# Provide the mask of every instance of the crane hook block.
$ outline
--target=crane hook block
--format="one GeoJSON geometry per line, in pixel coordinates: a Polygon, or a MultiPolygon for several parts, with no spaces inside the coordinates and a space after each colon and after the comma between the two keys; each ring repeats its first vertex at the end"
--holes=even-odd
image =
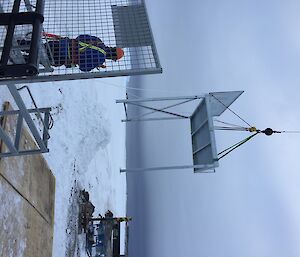
{"type": "Polygon", "coordinates": [[[270,136],[275,132],[276,131],[274,131],[270,128],[266,128],[266,129],[262,131],[265,135],[270,136]]]}

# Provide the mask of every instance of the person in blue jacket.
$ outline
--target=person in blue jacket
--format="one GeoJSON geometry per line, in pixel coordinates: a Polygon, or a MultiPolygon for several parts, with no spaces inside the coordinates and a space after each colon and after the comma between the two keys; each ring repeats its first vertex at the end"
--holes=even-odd
{"type": "MultiPolygon", "coordinates": [[[[60,37],[55,35],[57,38],[49,40],[44,45],[47,51],[48,57],[52,65],[56,67],[64,65],[69,68],[79,65],[78,66],[81,71],[87,72],[91,71],[96,68],[105,68],[105,62],[107,59],[111,60],[116,61],[120,59],[124,56],[124,52],[122,48],[105,46],[101,39],[95,36],[87,35],[80,35],[76,38],[72,39],[65,37],[60,37]]],[[[22,40],[18,43],[21,45],[29,44],[27,40],[22,40]]]]}

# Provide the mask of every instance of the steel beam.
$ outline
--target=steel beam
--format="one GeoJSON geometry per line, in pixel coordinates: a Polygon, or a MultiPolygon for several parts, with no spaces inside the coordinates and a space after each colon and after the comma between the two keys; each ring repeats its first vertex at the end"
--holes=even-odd
{"type": "Polygon", "coordinates": [[[205,95],[193,95],[195,96],[190,96],[172,97],[165,97],[149,98],[131,99],[124,99],[116,100],[116,103],[131,103],[142,102],[159,101],[177,100],[182,100],[195,99],[201,99],[205,98],[205,95]]]}
{"type": "Polygon", "coordinates": [[[11,78],[6,78],[0,79],[0,85],[7,85],[7,83],[11,83],[18,84],[26,83],[47,82],[54,81],[77,80],[82,79],[105,78],[112,77],[129,76],[140,75],[151,74],[155,74],[162,73],[162,69],[160,68],[154,68],[150,69],[145,69],[147,70],[139,69],[134,69],[119,71],[110,71],[94,72],[84,73],[84,72],[73,74],[61,74],[41,75],[29,77],[11,78]]]}
{"type": "Polygon", "coordinates": [[[20,95],[15,85],[13,84],[8,84],[7,86],[17,105],[19,107],[20,113],[19,115],[22,115],[28,126],[35,140],[42,152],[44,152],[48,151],[48,150],[43,141],[38,130],[37,129],[20,95]]]}
{"type": "Polygon", "coordinates": [[[159,167],[143,168],[134,168],[120,169],[121,174],[123,172],[129,173],[127,172],[137,172],[154,171],[172,170],[185,169],[214,169],[214,166],[210,165],[181,165],[177,166],[163,166],[159,167]]]}
{"type": "Polygon", "coordinates": [[[14,153],[0,153],[0,158],[4,157],[8,157],[21,156],[28,155],[39,154],[49,152],[49,149],[47,149],[44,151],[42,151],[38,149],[34,150],[26,150],[22,151],[24,150],[14,153]]]}
{"type": "Polygon", "coordinates": [[[137,118],[123,119],[120,121],[125,122],[135,122],[148,121],[163,120],[173,120],[177,119],[175,120],[182,119],[190,119],[187,117],[163,117],[159,118],[137,118]]]}
{"type": "Polygon", "coordinates": [[[18,116],[17,125],[16,131],[15,142],[15,147],[18,151],[19,149],[20,142],[21,136],[23,123],[23,119],[22,115],[19,114],[18,116]]]}
{"type": "Polygon", "coordinates": [[[1,126],[0,127],[0,137],[3,141],[4,143],[8,148],[11,153],[15,154],[19,153],[18,152],[13,143],[12,142],[11,138],[8,136],[1,126]]]}

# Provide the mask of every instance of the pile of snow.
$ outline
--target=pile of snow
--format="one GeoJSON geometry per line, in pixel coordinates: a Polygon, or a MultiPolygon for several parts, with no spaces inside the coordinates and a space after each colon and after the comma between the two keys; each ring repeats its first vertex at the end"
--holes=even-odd
{"type": "MultiPolygon", "coordinates": [[[[53,251],[53,257],[72,256],[74,249],[84,242],[83,237],[79,237],[78,244],[70,248],[70,243],[74,237],[72,219],[72,194],[79,189],[86,189],[90,194],[90,198],[95,207],[95,215],[102,214],[109,209],[117,216],[126,216],[126,175],[120,174],[119,169],[125,166],[125,125],[120,122],[124,116],[123,106],[115,104],[116,99],[125,98],[126,86],[126,78],[112,78],[105,79],[43,83],[28,85],[34,97],[38,107],[52,107],[52,114],[54,121],[54,125],[50,132],[51,137],[48,145],[50,152],[44,155],[56,179],[55,216],[53,251]]],[[[0,86],[0,102],[9,101],[15,106],[6,86],[0,86]]],[[[27,108],[34,107],[26,91],[20,91],[27,108]]],[[[81,246],[77,256],[85,256],[84,252],[81,246]]]]}

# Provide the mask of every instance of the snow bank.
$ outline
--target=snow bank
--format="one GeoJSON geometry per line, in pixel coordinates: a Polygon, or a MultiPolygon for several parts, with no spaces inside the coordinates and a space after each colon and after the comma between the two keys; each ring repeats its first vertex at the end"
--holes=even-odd
{"type": "MultiPolygon", "coordinates": [[[[74,188],[74,183],[90,192],[90,198],[96,208],[94,214],[103,213],[109,208],[115,215],[126,215],[126,176],[120,173],[118,168],[125,167],[125,127],[120,120],[125,116],[121,105],[114,104],[116,99],[125,97],[126,87],[126,78],[112,78],[108,79],[87,80],[78,81],[34,84],[28,85],[39,107],[52,107],[52,113],[54,120],[54,126],[50,133],[49,147],[50,152],[44,155],[56,179],[55,225],[54,234],[53,257],[68,255],[66,251],[68,239],[70,235],[70,213],[68,207],[71,203],[71,193],[74,188]]],[[[5,86],[0,86],[0,102],[11,100],[11,96],[5,86]]],[[[25,91],[20,92],[28,108],[34,107],[25,91]]]]}

